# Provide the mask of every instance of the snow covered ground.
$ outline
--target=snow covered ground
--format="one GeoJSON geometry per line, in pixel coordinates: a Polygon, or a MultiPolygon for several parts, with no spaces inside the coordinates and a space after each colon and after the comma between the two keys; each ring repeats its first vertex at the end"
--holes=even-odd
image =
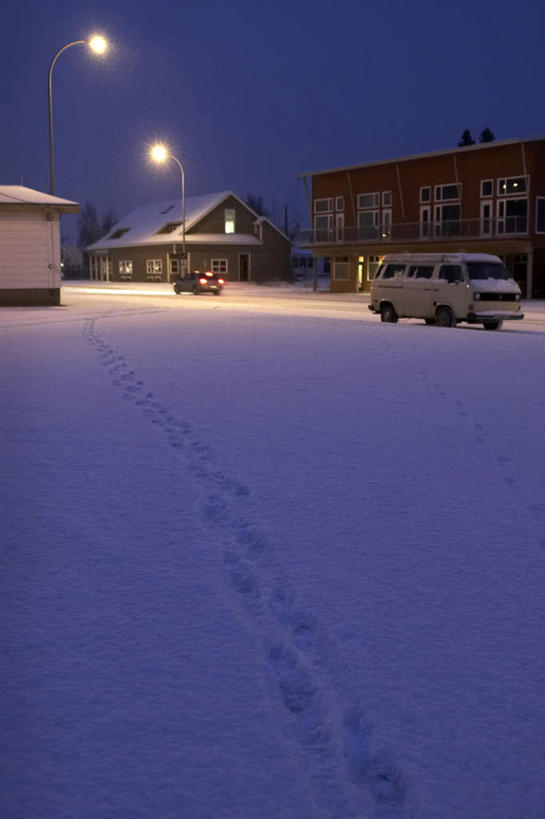
{"type": "Polygon", "coordinates": [[[442,330],[414,322],[383,326],[358,297],[315,296],[314,306],[289,295],[259,299],[234,290],[216,298],[91,294],[65,287],[61,308],[4,309],[0,314],[3,439],[2,723],[0,727],[3,780],[0,814],[4,819],[479,819],[541,819],[545,814],[545,602],[544,417],[545,325],[537,307],[521,324],[493,333],[470,327],[442,330]]]}

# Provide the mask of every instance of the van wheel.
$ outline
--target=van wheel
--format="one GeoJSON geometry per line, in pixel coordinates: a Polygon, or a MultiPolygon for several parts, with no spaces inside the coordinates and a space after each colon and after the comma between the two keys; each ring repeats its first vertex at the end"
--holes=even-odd
{"type": "Polygon", "coordinates": [[[398,319],[398,316],[392,304],[387,303],[382,305],[381,304],[380,313],[382,322],[391,323],[397,323],[398,319]]]}
{"type": "Polygon", "coordinates": [[[485,330],[496,330],[501,329],[501,328],[503,324],[503,320],[496,320],[498,321],[487,322],[483,324],[485,330]]]}
{"type": "Polygon", "coordinates": [[[442,306],[437,308],[436,313],[435,322],[437,326],[442,327],[456,327],[456,322],[455,318],[450,308],[442,306]]]}
{"type": "Polygon", "coordinates": [[[425,320],[425,324],[429,326],[431,326],[435,325],[435,319],[428,318],[426,319],[425,320]]]}

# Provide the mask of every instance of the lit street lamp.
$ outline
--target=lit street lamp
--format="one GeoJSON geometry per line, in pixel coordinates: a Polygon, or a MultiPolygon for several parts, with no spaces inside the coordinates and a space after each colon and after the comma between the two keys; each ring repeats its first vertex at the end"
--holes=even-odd
{"type": "Polygon", "coordinates": [[[168,159],[172,159],[178,166],[181,172],[182,188],[182,257],[183,275],[186,271],[186,252],[185,229],[185,176],[182,164],[177,157],[174,156],[165,145],[158,143],[151,147],[150,152],[150,156],[153,161],[158,164],[162,164],[168,159]]]}
{"type": "Polygon", "coordinates": [[[96,34],[88,40],[82,40],[74,41],[66,45],[57,52],[52,61],[49,68],[48,81],[49,131],[49,153],[50,175],[50,193],[55,194],[54,169],[53,132],[52,101],[52,74],[55,63],[58,58],[66,49],[79,44],[88,46],[95,54],[102,54],[106,51],[108,44],[105,38],[96,34]]]}

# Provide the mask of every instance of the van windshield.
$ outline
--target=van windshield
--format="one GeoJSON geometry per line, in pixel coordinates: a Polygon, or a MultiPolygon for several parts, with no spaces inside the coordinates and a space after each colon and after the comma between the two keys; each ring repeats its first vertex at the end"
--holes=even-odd
{"type": "Polygon", "coordinates": [[[488,279],[505,280],[510,280],[513,278],[511,273],[500,263],[488,262],[467,262],[467,267],[470,279],[473,280],[484,280],[488,279]]]}

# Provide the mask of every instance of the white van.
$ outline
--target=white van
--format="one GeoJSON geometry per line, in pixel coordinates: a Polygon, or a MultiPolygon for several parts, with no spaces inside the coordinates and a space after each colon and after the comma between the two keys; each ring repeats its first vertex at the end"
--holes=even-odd
{"type": "Polygon", "coordinates": [[[436,324],[443,327],[454,327],[458,322],[479,323],[489,330],[500,329],[504,320],[520,320],[525,316],[521,311],[521,290],[499,257],[491,255],[464,253],[440,254],[386,254],[372,283],[370,310],[379,315],[384,322],[397,322],[401,317],[425,319],[426,324],[436,324]]]}

